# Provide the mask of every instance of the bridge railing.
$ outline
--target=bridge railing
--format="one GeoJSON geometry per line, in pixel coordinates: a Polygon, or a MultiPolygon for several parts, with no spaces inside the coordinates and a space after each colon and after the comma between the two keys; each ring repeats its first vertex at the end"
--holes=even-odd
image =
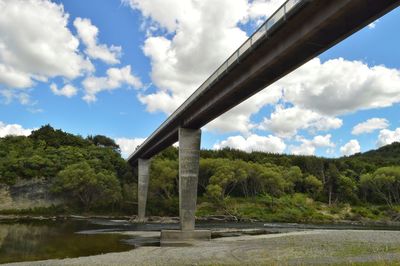
{"type": "MultiPolygon", "coordinates": [[[[244,43],[215,71],[210,76],[191,96],[164,121],[142,145],[136,150],[139,151],[141,146],[143,146],[166,125],[177,116],[177,114],[185,110],[192,101],[194,99],[200,95],[221,78],[232,68],[239,63],[242,57],[253,49],[257,45],[260,40],[268,37],[288,18],[292,15],[302,6],[311,0],[287,0],[284,4],[267,19],[244,43]]],[[[129,160],[135,154],[133,154],[127,159],[129,160]]]]}
{"type": "MultiPolygon", "coordinates": [[[[289,17],[301,6],[310,0],[288,0],[276,11],[243,43],[222,65],[200,86],[198,90],[200,91],[212,85],[214,81],[218,80],[225,74],[228,69],[239,62],[241,57],[249,51],[256,45],[259,40],[267,37],[271,34],[289,17]]],[[[191,98],[190,96],[188,100],[191,98]]]]}

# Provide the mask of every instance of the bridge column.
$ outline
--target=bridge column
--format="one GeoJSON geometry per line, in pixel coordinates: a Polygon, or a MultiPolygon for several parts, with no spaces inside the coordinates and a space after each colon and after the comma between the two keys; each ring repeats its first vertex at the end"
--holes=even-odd
{"type": "Polygon", "coordinates": [[[145,220],[145,216],[147,197],[149,180],[150,164],[150,159],[139,159],[138,164],[138,221],[140,222],[144,222],[145,220]]]}
{"type": "Polygon", "coordinates": [[[201,134],[201,130],[196,130],[180,128],[179,131],[179,196],[180,218],[180,227],[182,231],[194,230],[195,226],[195,216],[197,197],[198,176],[199,170],[199,165],[201,134]]]}
{"type": "Polygon", "coordinates": [[[162,230],[161,235],[161,245],[163,246],[190,243],[197,240],[211,240],[211,232],[208,230],[195,230],[195,215],[197,199],[198,176],[199,170],[200,147],[201,137],[201,129],[193,129],[179,128],[179,201],[180,223],[180,230],[162,230]]]}

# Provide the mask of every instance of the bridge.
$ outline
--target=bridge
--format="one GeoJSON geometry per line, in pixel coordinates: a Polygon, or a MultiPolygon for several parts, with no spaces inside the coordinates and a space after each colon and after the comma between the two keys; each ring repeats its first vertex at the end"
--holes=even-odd
{"type": "Polygon", "coordinates": [[[161,231],[161,242],[187,241],[193,239],[210,239],[210,233],[206,231],[195,231],[195,214],[197,198],[197,191],[201,134],[200,128],[219,116],[310,60],[400,5],[400,0],[288,0],[266,21],[172,114],[146,139],[127,160],[133,165],[138,164],[138,219],[144,222],[150,167],[150,159],[155,155],[179,140],[179,189],[180,231],[161,231]]]}

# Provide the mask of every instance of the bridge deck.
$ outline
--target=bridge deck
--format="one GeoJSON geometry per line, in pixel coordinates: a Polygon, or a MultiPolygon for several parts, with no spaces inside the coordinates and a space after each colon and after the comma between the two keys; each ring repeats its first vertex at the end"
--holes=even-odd
{"type": "Polygon", "coordinates": [[[178,140],[178,127],[195,128],[200,128],[217,117],[284,76],[316,56],[393,9],[400,5],[400,0],[337,0],[333,1],[319,0],[288,0],[241,46],[150,136],[127,160],[134,165],[139,158],[148,159],[174,143],[178,140]]]}

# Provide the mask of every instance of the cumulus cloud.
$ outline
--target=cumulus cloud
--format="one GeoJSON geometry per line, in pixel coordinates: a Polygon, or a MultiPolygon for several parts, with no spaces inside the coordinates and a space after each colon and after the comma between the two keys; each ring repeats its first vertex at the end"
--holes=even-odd
{"type": "Polygon", "coordinates": [[[353,135],[359,135],[365,133],[370,133],[376,130],[380,129],[384,129],[388,127],[389,125],[389,123],[387,119],[379,118],[372,118],[362,123],[357,124],[353,129],[352,132],[353,135]]]}
{"type": "Polygon", "coordinates": [[[22,125],[14,124],[6,124],[0,121],[0,137],[4,137],[9,135],[20,136],[26,136],[30,135],[33,129],[26,129],[21,126],[22,125]]]}
{"type": "MultiPolygon", "coordinates": [[[[170,115],[247,37],[245,32],[240,29],[239,24],[263,20],[275,11],[284,1],[275,0],[201,1],[157,0],[153,1],[137,0],[123,0],[133,8],[141,12],[144,18],[144,27],[149,33],[143,47],[144,54],[150,58],[152,66],[151,78],[157,90],[151,93],[144,93],[139,96],[140,101],[145,104],[149,112],[160,111],[170,115]]],[[[270,97],[269,92],[283,91],[282,101],[291,104],[292,108],[278,110],[261,126],[272,130],[281,136],[294,136],[300,128],[314,132],[339,128],[343,122],[337,116],[360,110],[390,106],[400,101],[400,71],[382,66],[371,66],[359,61],[350,61],[340,58],[323,62],[316,58],[268,88],[269,93],[260,93],[225,114],[207,126],[207,129],[219,132],[240,132],[248,135],[255,126],[250,117],[257,113],[266,105],[277,102],[258,98],[270,97]],[[292,119],[292,125],[277,118],[286,116],[292,119]]]]}
{"type": "Polygon", "coordinates": [[[251,20],[255,21],[257,25],[261,24],[265,21],[267,17],[271,16],[285,1],[286,0],[254,0],[248,4],[248,16],[246,20],[251,20]]]}
{"type": "Polygon", "coordinates": [[[59,96],[64,96],[68,98],[70,98],[76,95],[78,90],[73,86],[69,84],[67,84],[63,87],[59,89],[55,83],[52,83],[50,86],[51,91],[56,95],[59,96]]]}
{"type": "MultiPolygon", "coordinates": [[[[248,10],[249,6],[247,0],[239,0],[235,1],[225,0],[184,1],[178,0],[157,0],[153,1],[139,0],[126,1],[132,8],[141,12],[146,20],[146,29],[152,29],[152,32],[144,42],[143,50],[146,56],[150,58],[152,66],[151,76],[153,83],[157,88],[155,92],[143,94],[139,96],[140,101],[146,105],[148,111],[153,112],[159,111],[170,114],[201,85],[224,60],[246,40],[247,34],[239,27],[239,23],[248,17],[248,10]]],[[[220,119],[208,128],[216,129],[218,123],[221,123],[220,131],[244,131],[243,127],[248,124],[249,118],[254,109],[253,102],[249,102],[247,107],[239,107],[245,109],[252,109],[240,118],[240,122],[236,128],[229,127],[220,119]]]]}
{"type": "MultiPolygon", "coordinates": [[[[241,23],[245,23],[249,21],[263,20],[277,9],[285,1],[281,0],[257,0],[253,1],[243,0],[234,1],[224,0],[189,1],[167,0],[146,1],[142,0],[125,0],[132,8],[141,12],[146,19],[144,26],[150,33],[144,44],[143,52],[151,59],[152,67],[151,78],[158,89],[152,93],[139,95],[139,99],[146,107],[149,112],[161,111],[169,115],[185,100],[191,95],[196,88],[235,50],[246,40],[247,34],[239,27],[241,23]],[[161,29],[165,29],[165,34],[161,33],[161,29]]],[[[255,126],[250,120],[251,116],[259,111],[264,105],[276,103],[281,96],[281,91],[270,88],[266,91],[260,93],[224,114],[207,125],[206,129],[218,132],[239,132],[248,135],[255,126]]]]}
{"type": "Polygon", "coordinates": [[[131,73],[131,66],[129,65],[122,68],[108,68],[106,77],[98,77],[92,76],[88,77],[82,82],[85,92],[83,99],[88,103],[96,101],[97,99],[96,95],[103,91],[111,91],[119,88],[124,85],[131,86],[135,88],[141,88],[142,84],[139,78],[135,76],[131,73]]]}
{"type": "Polygon", "coordinates": [[[261,136],[253,134],[246,138],[242,136],[232,136],[223,141],[220,142],[214,145],[213,149],[221,149],[227,147],[247,151],[247,152],[258,151],[274,153],[283,153],[286,148],[286,145],[283,140],[278,137],[270,135],[268,136],[261,136]]]}
{"type": "Polygon", "coordinates": [[[349,156],[355,154],[355,153],[359,153],[361,149],[360,150],[360,145],[358,141],[354,139],[352,140],[351,140],[343,146],[340,149],[341,154],[345,156],[349,156]]]}
{"type": "Polygon", "coordinates": [[[362,62],[358,61],[350,61],[340,58],[327,61],[323,63],[317,57],[279,81],[278,85],[284,88],[285,100],[299,107],[306,109],[325,115],[334,116],[367,109],[387,107],[400,102],[400,70],[388,68],[384,66],[376,66],[370,67],[362,62]]]}
{"type": "Polygon", "coordinates": [[[119,146],[121,150],[121,153],[122,157],[126,158],[129,157],[130,154],[134,152],[137,147],[143,143],[145,139],[143,138],[116,138],[115,141],[119,146]]]}
{"type": "Polygon", "coordinates": [[[342,120],[337,118],[326,116],[321,115],[315,112],[297,107],[285,108],[281,105],[277,105],[275,111],[271,114],[270,118],[265,118],[259,127],[261,129],[265,130],[269,130],[273,132],[277,135],[281,137],[291,137],[297,134],[298,130],[303,129],[307,129],[311,132],[324,131],[340,128],[344,122],[342,120]]]}
{"type": "Polygon", "coordinates": [[[398,128],[393,131],[386,129],[381,130],[379,134],[377,143],[377,147],[380,147],[391,144],[394,142],[400,142],[400,128],[398,128]]]}
{"type": "Polygon", "coordinates": [[[35,81],[45,81],[49,78],[60,76],[70,79],[74,79],[86,72],[93,70],[93,65],[80,54],[78,49],[79,43],[78,39],[73,35],[67,27],[69,15],[64,12],[63,6],[46,0],[0,0],[0,8],[1,12],[0,21],[0,88],[27,88],[32,86],[35,81]]]}
{"type": "Polygon", "coordinates": [[[93,25],[89,19],[81,18],[79,17],[74,20],[74,25],[77,30],[78,36],[82,40],[86,47],[85,53],[91,58],[95,59],[99,59],[109,64],[116,64],[121,62],[117,59],[121,56],[121,47],[112,45],[109,47],[103,44],[98,44],[98,37],[99,31],[97,27],[93,25]]]}
{"type": "Polygon", "coordinates": [[[315,152],[317,148],[328,147],[332,148],[336,146],[335,145],[331,140],[332,135],[328,134],[324,136],[320,135],[319,135],[310,140],[300,136],[297,136],[297,141],[302,143],[301,145],[297,146],[291,146],[290,148],[290,152],[295,155],[315,155],[315,152]]]}
{"type": "Polygon", "coordinates": [[[238,105],[229,111],[223,114],[208,124],[207,123],[206,129],[221,133],[234,132],[239,132],[246,135],[250,134],[250,130],[256,127],[257,125],[251,122],[251,115],[256,113],[264,106],[270,104],[275,104],[280,99],[281,95],[281,91],[273,88],[267,88],[269,89],[259,92],[257,95],[250,98],[246,101],[238,105]]]}

